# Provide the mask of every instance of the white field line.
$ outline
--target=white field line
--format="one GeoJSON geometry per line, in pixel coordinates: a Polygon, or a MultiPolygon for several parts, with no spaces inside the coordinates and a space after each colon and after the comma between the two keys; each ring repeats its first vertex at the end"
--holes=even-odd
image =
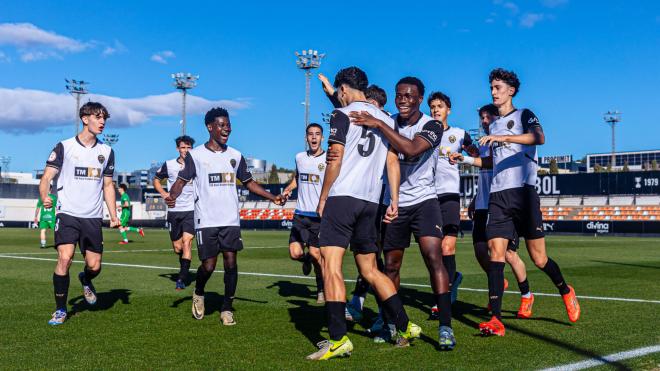
{"type": "MultiPolygon", "coordinates": [[[[586,299],[606,301],[611,301],[632,302],[660,304],[660,300],[637,299],[631,298],[604,297],[598,296],[577,296],[581,299],[586,299]]],[[[272,273],[246,272],[239,272],[239,275],[282,278],[305,279],[312,280],[316,278],[309,276],[276,274],[272,273]]],[[[146,265],[119,263],[103,262],[103,265],[110,266],[151,269],[166,270],[176,270],[179,268],[170,267],[146,265]]],[[[4,258],[24,260],[49,261],[55,262],[58,259],[23,256],[0,254],[0,258],[4,258]]],[[[402,286],[426,288],[430,288],[431,285],[407,283],[401,282],[402,286]]],[[[488,292],[488,289],[462,288],[458,290],[477,292],[488,292]]],[[[543,296],[560,297],[560,294],[542,293],[535,292],[534,295],[543,296]]],[[[517,294],[517,291],[506,291],[506,293],[517,294]]],[[[357,282],[352,279],[345,279],[346,282],[357,282]]],[[[75,261],[72,263],[85,263],[82,261],[75,261]]],[[[224,272],[221,270],[215,270],[218,272],[224,272]]],[[[193,268],[189,271],[195,271],[193,268]]]]}
{"type": "MultiPolygon", "coordinates": [[[[174,250],[171,248],[166,248],[164,249],[144,249],[122,250],[109,250],[105,249],[103,252],[104,254],[109,253],[127,253],[150,252],[171,252],[174,250]]],[[[32,252],[12,252],[0,253],[0,255],[56,255],[58,251],[49,247],[50,251],[32,252]]],[[[287,249],[289,246],[249,246],[244,248],[244,250],[257,249],[287,249]]],[[[196,251],[197,249],[193,247],[191,251],[196,251]]]]}
{"type": "Polygon", "coordinates": [[[660,345],[655,345],[612,354],[579,362],[562,365],[542,370],[543,371],[569,371],[580,370],[619,361],[643,356],[654,353],[660,352],[660,345]]]}

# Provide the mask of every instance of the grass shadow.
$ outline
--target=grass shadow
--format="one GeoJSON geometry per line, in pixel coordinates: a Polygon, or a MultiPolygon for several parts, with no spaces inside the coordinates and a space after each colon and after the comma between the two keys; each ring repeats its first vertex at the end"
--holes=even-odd
{"type": "MultiPolygon", "coordinates": [[[[192,283],[196,281],[196,273],[190,272],[189,272],[184,280],[186,287],[190,286],[192,283]]],[[[159,274],[158,276],[169,280],[172,282],[176,282],[178,279],[178,273],[167,273],[163,274],[159,274]]]]}
{"type": "Polygon", "coordinates": [[[117,302],[121,302],[123,304],[130,304],[129,297],[131,295],[131,291],[127,289],[114,289],[107,292],[96,292],[97,302],[93,305],[87,304],[82,295],[76,297],[69,300],[69,304],[72,306],[68,316],[73,316],[78,313],[85,311],[103,311],[111,309],[117,302]]]}
{"type": "Polygon", "coordinates": [[[593,260],[592,258],[591,262],[595,262],[599,263],[617,265],[623,266],[627,266],[640,268],[655,269],[659,269],[660,271],[660,266],[652,266],[640,264],[625,263],[609,261],[597,260],[593,260]]]}

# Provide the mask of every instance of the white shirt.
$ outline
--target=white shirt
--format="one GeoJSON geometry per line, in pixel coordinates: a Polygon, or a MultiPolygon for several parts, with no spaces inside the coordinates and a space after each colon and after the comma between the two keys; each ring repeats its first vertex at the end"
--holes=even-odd
{"type": "MultiPolygon", "coordinates": [[[[180,163],[177,158],[166,161],[157,172],[155,177],[158,179],[167,179],[167,188],[170,189],[177,179],[180,171],[184,169],[184,163],[180,163]]],[[[184,187],[176,200],[176,204],[174,208],[168,208],[168,212],[177,212],[190,211],[194,210],[194,191],[193,182],[189,181],[184,187]]]]}
{"type": "Polygon", "coordinates": [[[472,139],[466,131],[457,127],[448,127],[443,134],[441,144],[438,146],[435,181],[435,190],[438,195],[449,193],[456,194],[460,194],[460,181],[459,166],[457,163],[452,165],[449,161],[449,153],[462,153],[463,147],[472,145],[472,139]]]}
{"type": "Polygon", "coordinates": [[[58,143],[49,156],[47,166],[55,168],[59,170],[56,187],[57,191],[57,203],[56,212],[82,218],[103,218],[103,189],[104,177],[112,177],[114,172],[114,153],[111,147],[98,140],[90,147],[85,147],[77,136],[58,143]]]}
{"type": "Polygon", "coordinates": [[[296,166],[298,195],[297,200],[296,214],[314,217],[319,217],[316,211],[318,205],[325,173],[326,161],[326,151],[317,156],[313,156],[306,151],[297,154],[295,158],[296,166]]]}

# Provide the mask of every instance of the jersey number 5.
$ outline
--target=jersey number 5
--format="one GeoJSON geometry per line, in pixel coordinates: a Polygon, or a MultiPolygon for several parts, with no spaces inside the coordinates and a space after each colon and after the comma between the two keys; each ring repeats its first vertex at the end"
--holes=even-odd
{"type": "Polygon", "coordinates": [[[375,137],[373,132],[368,131],[366,127],[363,126],[362,129],[361,138],[368,138],[363,144],[358,144],[357,148],[359,153],[363,157],[367,157],[371,155],[375,147],[375,137]]]}

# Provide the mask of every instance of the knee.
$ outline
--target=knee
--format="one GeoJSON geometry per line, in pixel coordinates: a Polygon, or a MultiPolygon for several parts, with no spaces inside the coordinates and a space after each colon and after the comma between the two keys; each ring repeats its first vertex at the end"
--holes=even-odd
{"type": "Polygon", "coordinates": [[[183,244],[182,240],[178,240],[173,242],[173,248],[176,253],[180,253],[181,252],[183,247],[183,244]]]}
{"type": "Polygon", "coordinates": [[[58,255],[57,265],[61,267],[62,268],[69,269],[69,268],[71,265],[73,260],[72,257],[68,256],[60,255],[59,257],[58,255]]]}
{"type": "Polygon", "coordinates": [[[536,257],[532,257],[532,259],[536,267],[540,268],[538,269],[543,269],[546,265],[548,260],[547,256],[540,256],[536,257]]]}
{"type": "Polygon", "coordinates": [[[360,275],[368,282],[370,283],[374,282],[377,276],[380,272],[374,267],[366,269],[360,271],[360,275]]]}
{"type": "Polygon", "coordinates": [[[203,267],[205,271],[209,272],[213,272],[215,270],[216,266],[216,261],[204,261],[202,264],[203,267]]]}
{"type": "Polygon", "coordinates": [[[297,260],[301,259],[303,255],[302,251],[290,250],[290,259],[293,260],[297,260]]]}
{"type": "Polygon", "coordinates": [[[401,264],[398,262],[393,262],[387,261],[384,268],[385,273],[389,276],[395,276],[399,274],[401,264]]]}

